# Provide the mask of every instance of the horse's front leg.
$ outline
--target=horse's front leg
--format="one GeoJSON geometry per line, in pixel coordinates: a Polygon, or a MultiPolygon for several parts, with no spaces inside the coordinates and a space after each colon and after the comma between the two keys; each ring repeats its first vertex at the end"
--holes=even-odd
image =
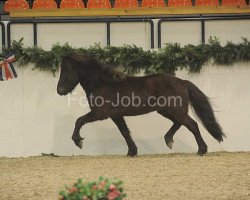
{"type": "Polygon", "coordinates": [[[137,155],[137,147],[134,142],[130,134],[130,130],[129,130],[123,117],[115,117],[117,118],[112,118],[112,119],[117,126],[125,140],[128,146],[128,151],[127,155],[133,157],[137,155]]]}
{"type": "Polygon", "coordinates": [[[85,139],[80,136],[80,130],[83,125],[87,123],[93,122],[98,120],[105,119],[97,115],[93,112],[92,111],[83,116],[77,119],[75,125],[74,131],[72,137],[72,139],[76,145],[77,146],[81,149],[82,149],[83,143],[83,139],[85,139]]]}

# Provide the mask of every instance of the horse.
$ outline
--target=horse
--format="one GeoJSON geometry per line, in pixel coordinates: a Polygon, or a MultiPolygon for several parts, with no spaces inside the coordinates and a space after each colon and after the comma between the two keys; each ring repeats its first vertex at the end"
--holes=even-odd
{"type": "Polygon", "coordinates": [[[207,153],[207,146],[200,133],[197,122],[188,115],[188,107],[190,103],[194,111],[206,129],[218,142],[222,142],[225,135],[221,127],[215,117],[214,112],[208,98],[199,88],[189,81],[178,78],[173,75],[165,73],[160,74],[156,74],[139,77],[130,76],[111,68],[111,67],[101,63],[91,56],[83,53],[71,52],[63,56],[60,66],[61,70],[56,92],[60,95],[66,95],[72,92],[79,83],[85,92],[90,108],[90,112],[80,117],[76,120],[72,138],[76,146],[82,149],[83,143],[83,139],[80,135],[80,130],[85,124],[100,120],[104,120],[110,118],[115,124],[124,138],[128,147],[128,151],[127,155],[132,157],[137,155],[137,147],[131,136],[130,131],[124,119],[125,116],[133,116],[145,114],[155,111],[164,117],[172,121],[174,123],[164,136],[166,144],[171,150],[174,142],[173,138],[178,129],[183,125],[193,134],[198,146],[198,155],[203,155],[207,153]]]}

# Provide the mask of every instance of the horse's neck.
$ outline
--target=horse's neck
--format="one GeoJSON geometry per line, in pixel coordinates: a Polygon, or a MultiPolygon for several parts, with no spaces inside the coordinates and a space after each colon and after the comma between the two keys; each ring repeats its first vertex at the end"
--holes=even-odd
{"type": "Polygon", "coordinates": [[[93,92],[97,89],[107,84],[113,84],[113,83],[121,81],[127,78],[128,76],[119,72],[115,72],[111,70],[107,69],[104,70],[100,72],[99,70],[93,70],[86,73],[86,72],[81,75],[80,79],[80,83],[86,93],[90,93],[89,94],[93,92]]]}
{"type": "Polygon", "coordinates": [[[90,76],[82,77],[80,83],[80,84],[87,94],[89,94],[96,90],[101,85],[103,85],[103,81],[100,76],[99,78],[97,75],[93,75],[95,76],[90,76]]]}

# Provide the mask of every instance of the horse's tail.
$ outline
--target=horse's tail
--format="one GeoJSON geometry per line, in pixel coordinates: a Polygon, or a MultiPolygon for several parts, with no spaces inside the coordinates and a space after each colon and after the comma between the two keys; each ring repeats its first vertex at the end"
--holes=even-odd
{"type": "Polygon", "coordinates": [[[218,123],[214,115],[214,112],[207,96],[197,87],[192,83],[188,81],[186,81],[189,93],[189,98],[191,105],[193,108],[196,114],[201,121],[204,126],[211,135],[219,142],[223,141],[223,137],[225,137],[221,127],[218,123]]]}

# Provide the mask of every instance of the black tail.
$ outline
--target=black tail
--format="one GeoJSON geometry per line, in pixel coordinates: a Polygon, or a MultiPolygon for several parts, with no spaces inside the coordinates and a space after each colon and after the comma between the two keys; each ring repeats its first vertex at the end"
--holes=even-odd
{"type": "Polygon", "coordinates": [[[218,123],[214,115],[214,112],[210,103],[207,96],[197,87],[192,83],[188,81],[186,81],[188,87],[189,93],[189,99],[192,106],[196,114],[201,121],[204,126],[211,135],[219,142],[223,141],[223,137],[225,137],[221,127],[218,123]]]}

